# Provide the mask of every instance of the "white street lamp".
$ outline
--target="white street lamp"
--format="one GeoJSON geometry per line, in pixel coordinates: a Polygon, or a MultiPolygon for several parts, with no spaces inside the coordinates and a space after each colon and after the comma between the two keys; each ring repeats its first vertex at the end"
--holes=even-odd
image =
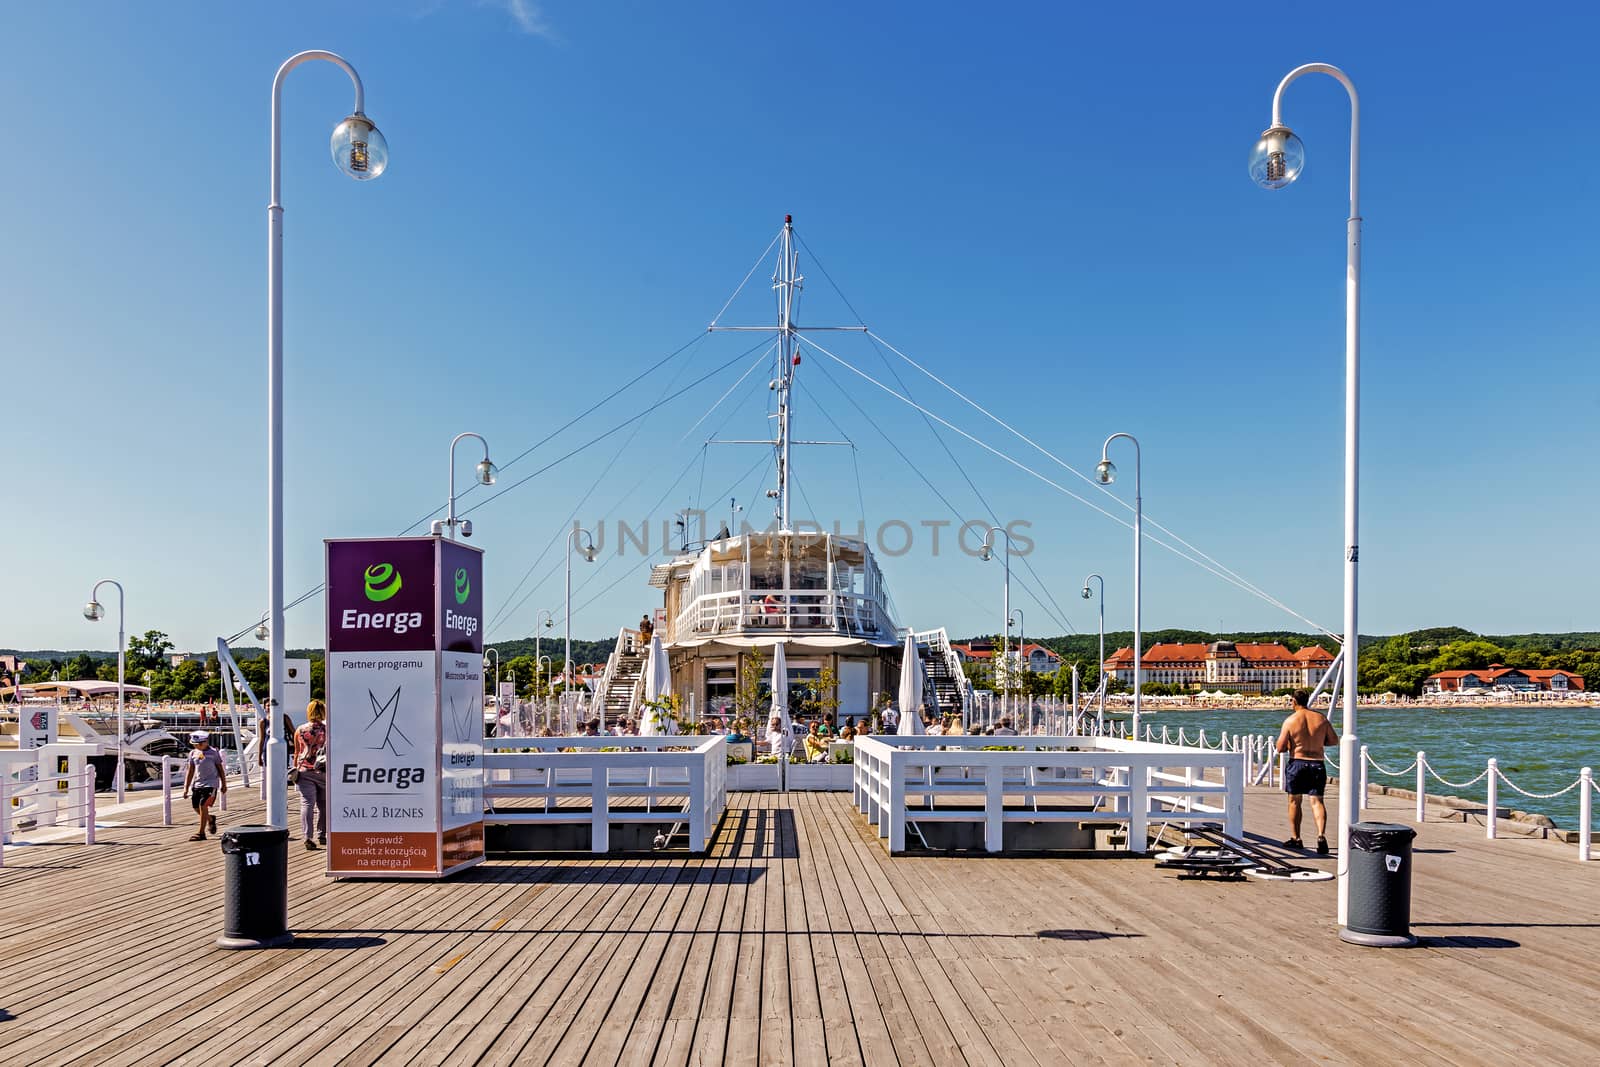
{"type": "MultiPolygon", "coordinates": [[[[571,690],[574,677],[572,659],[571,636],[571,564],[575,538],[581,534],[587,544],[580,550],[586,562],[594,562],[598,554],[591,533],[574,525],[567,538],[566,565],[565,623],[565,655],[563,689],[563,703],[567,702],[571,690]]],[[[602,699],[601,706],[601,730],[604,731],[604,703],[602,699]]]]}
{"type": "Polygon", "coordinates": [[[1098,717],[1103,723],[1104,715],[1104,701],[1106,689],[1104,644],[1104,579],[1097,573],[1092,573],[1085,578],[1081,596],[1086,600],[1094,596],[1088,582],[1093,579],[1099,582],[1098,615],[1098,624],[1099,638],[1098,647],[1099,659],[1097,665],[1098,695],[1098,717]]]}
{"type": "Polygon", "coordinates": [[[541,635],[541,629],[548,629],[553,627],[553,613],[547,609],[539,609],[536,619],[535,636],[535,656],[536,666],[540,657],[541,635]]]}
{"type": "Polygon", "coordinates": [[[1314,63],[1294,68],[1281,81],[1273,94],[1271,123],[1251,153],[1249,168],[1252,179],[1267,188],[1282,188],[1297,179],[1304,165],[1304,145],[1282,121],[1281,101],[1286,88],[1302,74],[1324,73],[1338,81],[1347,92],[1351,107],[1349,210],[1346,226],[1345,407],[1344,522],[1343,531],[1343,649],[1344,705],[1340,751],[1341,785],[1338,808],[1338,923],[1345,926],[1348,916],[1350,826],[1359,819],[1360,791],[1352,787],[1359,768],[1359,739],[1357,735],[1358,673],[1358,620],[1359,354],[1360,262],[1361,217],[1359,210],[1359,99],[1353,83],[1341,70],[1328,64],[1314,63]]]}
{"type": "Polygon", "coordinates": [[[435,536],[447,534],[451,540],[455,540],[455,529],[459,526],[462,537],[470,538],[472,534],[471,520],[457,518],[455,511],[456,496],[455,487],[455,474],[456,466],[454,458],[456,445],[464,438],[471,437],[476,439],[483,445],[484,453],[483,459],[475,465],[475,475],[479,484],[487,486],[494,484],[498,470],[489,457],[486,440],[479,434],[472,432],[464,432],[456,436],[451,443],[449,457],[449,489],[446,519],[433,521],[430,532],[435,536]]]}
{"type": "Polygon", "coordinates": [[[485,659],[488,655],[493,654],[495,661],[495,670],[493,696],[495,697],[497,710],[499,706],[499,701],[500,687],[499,683],[500,667],[500,655],[497,648],[489,647],[485,651],[485,659]]]}
{"type": "MultiPolygon", "coordinates": [[[[1004,661],[1009,649],[1009,631],[1011,615],[1009,604],[1009,563],[1012,553],[1012,537],[1006,529],[999,527],[991,527],[986,531],[980,552],[980,558],[985,561],[993,559],[993,538],[997,532],[1006,538],[1006,546],[1004,562],[1003,607],[1003,617],[1006,623],[1002,630],[1002,658],[997,662],[996,681],[1000,681],[999,669],[1004,667],[1004,661]]],[[[1005,687],[1001,690],[1002,717],[1010,716],[1009,683],[1002,683],[1005,687]]]]}
{"type": "MultiPolygon", "coordinates": [[[[315,50],[299,53],[286,60],[274,76],[271,97],[268,301],[269,306],[268,343],[269,625],[269,706],[277,706],[285,684],[283,561],[284,550],[283,487],[282,222],[281,187],[281,94],[283,82],[291,69],[311,60],[329,61],[344,70],[354,85],[354,112],[336,126],[329,144],[336,167],[355,180],[373,180],[386,170],[389,149],[382,135],[364,114],[364,90],[358,74],[346,60],[331,52],[315,50]]],[[[276,827],[287,827],[287,747],[280,724],[282,716],[269,713],[266,754],[267,822],[276,827]]]]}
{"type": "Polygon", "coordinates": [[[1142,546],[1142,451],[1136,438],[1130,434],[1119,432],[1108,437],[1102,448],[1102,458],[1096,469],[1099,482],[1104,485],[1113,484],[1117,470],[1109,460],[1107,451],[1111,442],[1119,438],[1125,438],[1134,444],[1136,459],[1135,478],[1133,570],[1134,574],[1133,597],[1133,639],[1134,673],[1132,735],[1134,740],[1139,740],[1142,720],[1142,632],[1141,624],[1142,580],[1141,550],[1142,546]]]}
{"type": "Polygon", "coordinates": [[[116,779],[116,798],[120,805],[125,799],[125,728],[124,715],[125,693],[125,594],[120,582],[113,579],[102,579],[93,586],[90,599],[83,609],[84,616],[91,621],[98,621],[104,617],[104,609],[98,600],[98,593],[102,585],[112,585],[118,590],[119,600],[118,647],[117,670],[118,692],[117,707],[118,725],[116,779]]]}

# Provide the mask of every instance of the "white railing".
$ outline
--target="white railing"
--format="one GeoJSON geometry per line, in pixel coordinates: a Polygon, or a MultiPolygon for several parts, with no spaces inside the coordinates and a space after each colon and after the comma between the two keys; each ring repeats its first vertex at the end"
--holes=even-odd
{"type": "MultiPolygon", "coordinates": [[[[606,720],[606,701],[621,657],[637,632],[625,627],[619,629],[617,640],[611,653],[608,657],[605,669],[595,691],[593,700],[598,701],[602,732],[610,725],[606,720]]],[[[575,672],[572,671],[573,665],[567,664],[568,678],[575,678],[575,672]]],[[[576,729],[577,724],[573,723],[572,728],[576,729]]]]}
{"type": "Polygon", "coordinates": [[[726,738],[722,735],[687,737],[612,737],[492,738],[484,740],[486,825],[590,824],[592,852],[608,852],[612,823],[686,823],[692,852],[707,850],[726,805],[726,738]],[[586,798],[587,806],[569,802],[586,798]],[[498,807],[497,801],[519,802],[498,807]]]}
{"type": "Polygon", "coordinates": [[[12,819],[32,818],[36,830],[75,825],[83,829],[85,845],[96,843],[96,816],[95,769],[90,765],[79,772],[48,776],[38,781],[19,785],[10,782],[8,773],[0,773],[0,867],[4,866],[4,846],[13,843],[12,819]],[[20,802],[13,812],[13,800],[20,802]]]}
{"type": "Polygon", "coordinates": [[[1242,755],[1111,738],[952,736],[867,737],[856,741],[854,801],[893,853],[904,852],[907,828],[925,822],[974,822],[982,824],[986,851],[1001,852],[1005,823],[1123,823],[1129,851],[1144,852],[1151,823],[1221,822],[1226,832],[1238,837],[1243,831],[1244,768],[1242,755]],[[1087,801],[1087,806],[1040,808],[1040,797],[1087,801]],[[981,751],[999,742],[1018,747],[1007,751],[981,751]],[[962,801],[964,807],[939,806],[940,798],[962,801]],[[981,796],[981,809],[969,806],[981,796]]]}
{"type": "Polygon", "coordinates": [[[824,590],[752,589],[703,594],[682,608],[672,624],[673,640],[678,641],[727,633],[757,632],[769,628],[791,631],[814,631],[855,635],[884,635],[890,631],[886,612],[876,600],[865,595],[824,590]]]}

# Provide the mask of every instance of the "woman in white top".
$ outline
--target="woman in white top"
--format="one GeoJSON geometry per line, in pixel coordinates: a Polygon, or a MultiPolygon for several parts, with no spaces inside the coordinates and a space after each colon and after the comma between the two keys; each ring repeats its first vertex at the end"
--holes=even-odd
{"type": "Polygon", "coordinates": [[[775,756],[787,758],[794,748],[794,738],[792,733],[784,728],[781,717],[774,716],[770,719],[766,737],[766,741],[770,752],[775,756]]]}

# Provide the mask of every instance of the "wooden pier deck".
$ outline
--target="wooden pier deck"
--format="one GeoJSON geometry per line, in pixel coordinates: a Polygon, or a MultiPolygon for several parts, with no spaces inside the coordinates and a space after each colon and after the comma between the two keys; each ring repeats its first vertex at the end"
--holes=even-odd
{"type": "MultiPolygon", "coordinates": [[[[1600,865],[1579,865],[1573,847],[1546,840],[1484,840],[1481,827],[1429,821],[1417,842],[1412,929],[1424,942],[1414,950],[1357,949],[1336,939],[1333,883],[1183,882],[1144,859],[888,855],[842,794],[736,794],[708,858],[564,859],[492,863],[444,883],[328,882],[321,856],[290,845],[291,949],[245,953],[220,951],[222,863],[215,842],[188,843],[189,826],[159,827],[159,805],[111,816],[98,844],[65,843],[8,849],[0,876],[0,1057],[6,1064],[305,1063],[802,1064],[1325,1063],[1593,1063],[1600,1052],[1600,865]]],[[[1247,799],[1248,832],[1281,837],[1282,797],[1260,789],[1247,799]]],[[[223,826],[259,816],[259,803],[239,789],[223,826]]],[[[1379,796],[1370,817],[1406,821],[1408,802],[1379,796]]]]}

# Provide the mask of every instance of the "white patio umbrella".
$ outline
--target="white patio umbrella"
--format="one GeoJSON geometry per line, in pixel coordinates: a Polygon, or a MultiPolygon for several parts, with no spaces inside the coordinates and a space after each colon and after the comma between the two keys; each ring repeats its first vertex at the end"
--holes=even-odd
{"type": "Polygon", "coordinates": [[[792,738],[793,734],[788,703],[789,687],[784,643],[780,642],[774,646],[771,680],[771,715],[780,717],[783,731],[786,736],[792,738]]]}
{"type": "Polygon", "coordinates": [[[650,702],[657,701],[671,694],[671,684],[667,655],[658,635],[653,635],[646,655],[644,685],[644,698],[647,706],[642,709],[639,725],[639,735],[644,736],[653,736],[674,732],[670,722],[664,722],[660,711],[656,708],[648,706],[650,702]]]}
{"type": "Polygon", "coordinates": [[[912,636],[908,634],[905,641],[898,695],[900,713],[897,730],[899,735],[920,735],[926,732],[922,723],[921,710],[923,699],[923,667],[912,636]]]}

